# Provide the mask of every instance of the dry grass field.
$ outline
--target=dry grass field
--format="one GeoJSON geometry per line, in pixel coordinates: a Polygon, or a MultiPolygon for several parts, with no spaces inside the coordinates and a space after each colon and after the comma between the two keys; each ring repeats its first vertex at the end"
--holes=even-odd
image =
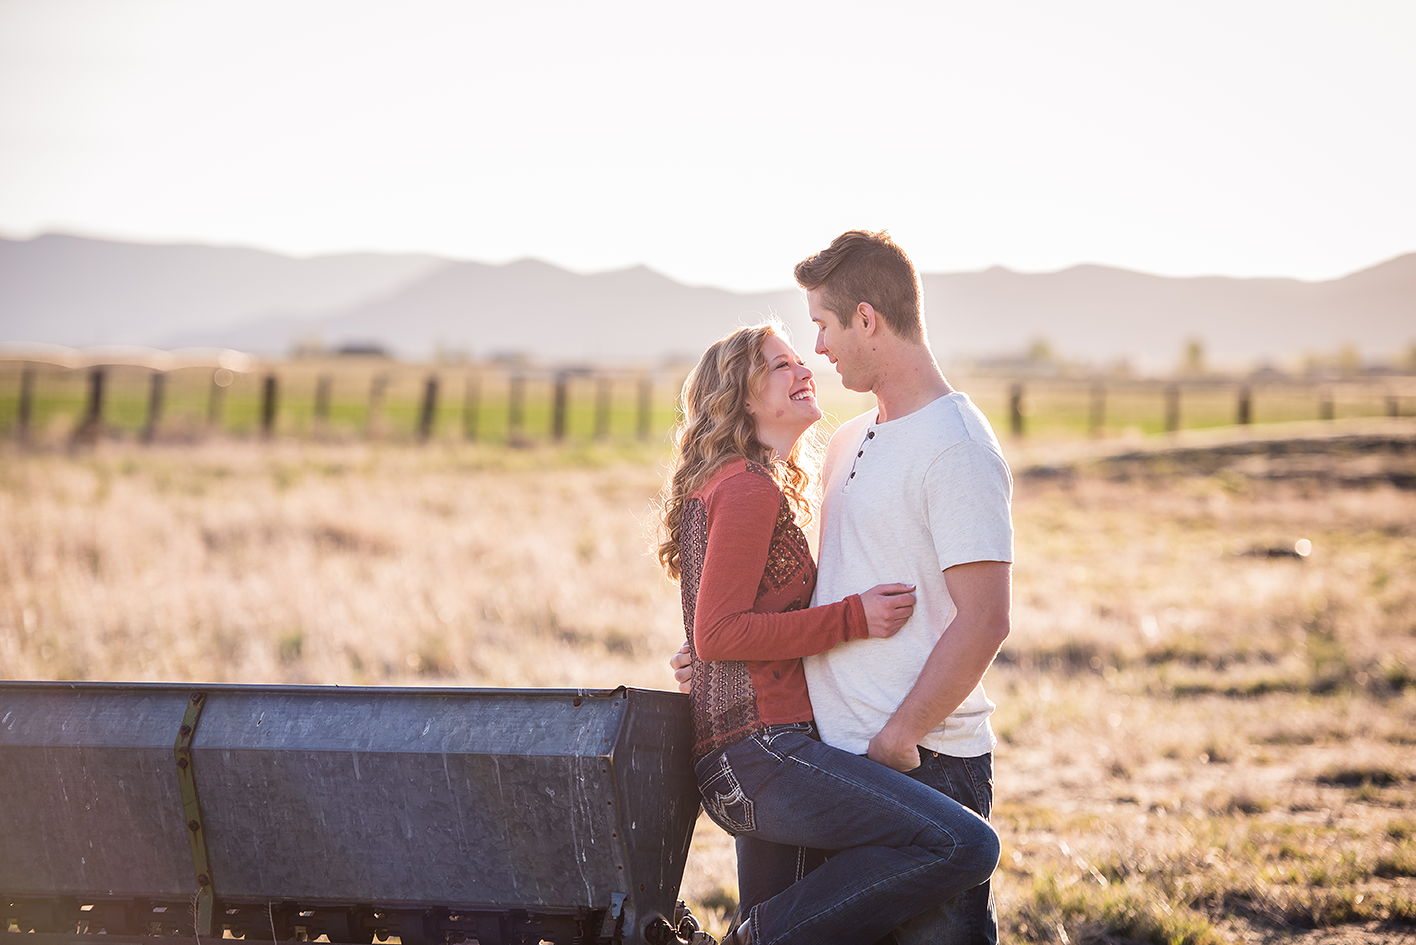
{"type": "MultiPolygon", "coordinates": [[[[1005,940],[1031,942],[1416,942],[1416,489],[1416,430],[1399,420],[1386,439],[1291,455],[1275,448],[1231,456],[1202,451],[1059,463],[1044,450],[1017,456],[1015,630],[987,681],[999,709],[995,822],[1005,841],[996,887],[1005,940]]],[[[650,504],[662,474],[660,449],[635,446],[516,450],[483,446],[214,442],[176,447],[105,443],[88,452],[0,452],[0,677],[494,686],[671,687],[665,660],[682,639],[677,590],[662,578],[647,551],[650,504]]],[[[701,820],[683,893],[715,934],[735,899],[731,845],[720,830],[701,820]]]]}

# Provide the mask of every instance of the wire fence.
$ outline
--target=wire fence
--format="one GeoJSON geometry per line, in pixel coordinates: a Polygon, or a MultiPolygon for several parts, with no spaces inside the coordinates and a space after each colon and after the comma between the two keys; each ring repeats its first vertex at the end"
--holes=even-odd
{"type": "MultiPolygon", "coordinates": [[[[60,363],[15,357],[0,360],[0,435],[27,445],[92,443],[104,438],[175,442],[212,436],[425,442],[455,441],[524,444],[662,439],[677,419],[677,399],[688,365],[635,369],[504,364],[420,365],[377,358],[296,360],[258,364],[229,352],[202,359],[89,359],[84,363],[60,363]]],[[[1014,378],[985,374],[950,379],[980,406],[1002,437],[1069,438],[1174,432],[1184,429],[1377,416],[1416,417],[1416,376],[1389,375],[1318,379],[1277,376],[1258,378],[1195,377],[1164,379],[1090,378],[1014,378]]],[[[842,416],[869,406],[868,398],[822,398],[842,416]]]]}
{"type": "Polygon", "coordinates": [[[206,363],[157,368],[142,364],[108,362],[74,366],[25,361],[0,362],[0,433],[27,444],[81,443],[113,438],[171,442],[210,436],[410,441],[462,440],[523,445],[544,441],[647,440],[661,436],[674,424],[676,397],[687,369],[633,370],[502,365],[426,366],[371,359],[354,362],[285,362],[250,366],[242,370],[206,363]]]}

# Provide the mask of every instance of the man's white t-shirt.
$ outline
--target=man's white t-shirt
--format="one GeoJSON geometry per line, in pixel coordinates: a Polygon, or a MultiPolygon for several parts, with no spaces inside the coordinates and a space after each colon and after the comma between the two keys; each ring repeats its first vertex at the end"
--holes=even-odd
{"type": "MultiPolygon", "coordinates": [[[[953,392],[906,416],[877,425],[875,409],[846,422],[833,436],[827,455],[820,521],[819,574],[812,605],[828,604],[881,583],[900,582],[917,584],[917,604],[910,621],[892,638],[849,641],[804,661],[813,711],[824,742],[861,755],[910,691],[930,653],[957,613],[942,576],[950,566],[977,561],[1013,561],[1012,478],[990,424],[965,393],[953,392]]],[[[952,715],[920,742],[924,747],[955,757],[972,757],[989,752],[997,745],[988,720],[995,707],[979,684],[952,715]]]]}

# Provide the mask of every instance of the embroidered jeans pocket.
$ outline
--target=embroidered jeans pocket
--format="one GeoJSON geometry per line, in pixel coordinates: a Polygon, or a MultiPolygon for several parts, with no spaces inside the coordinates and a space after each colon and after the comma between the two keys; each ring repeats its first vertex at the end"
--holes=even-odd
{"type": "Polygon", "coordinates": [[[718,765],[700,782],[700,790],[706,811],[713,820],[731,834],[753,832],[756,828],[753,800],[747,797],[733,772],[726,755],[720,757],[718,765]]]}

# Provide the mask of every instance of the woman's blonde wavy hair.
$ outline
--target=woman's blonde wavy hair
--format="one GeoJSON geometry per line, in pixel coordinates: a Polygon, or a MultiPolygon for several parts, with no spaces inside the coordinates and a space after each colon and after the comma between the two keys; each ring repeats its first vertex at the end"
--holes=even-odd
{"type": "Polygon", "coordinates": [[[806,525],[812,517],[813,471],[819,468],[821,446],[815,425],[799,438],[788,457],[778,457],[758,438],[756,424],[746,408],[748,397],[761,391],[769,368],[761,349],[768,335],[786,336],[780,325],[772,322],[737,329],[708,348],[685,382],[679,404],[681,419],[674,432],[675,451],[670,474],[661,493],[659,505],[661,528],[657,556],[671,579],[680,577],[679,544],[685,502],[728,460],[741,458],[767,466],[795,513],[799,524],[806,525]]]}

